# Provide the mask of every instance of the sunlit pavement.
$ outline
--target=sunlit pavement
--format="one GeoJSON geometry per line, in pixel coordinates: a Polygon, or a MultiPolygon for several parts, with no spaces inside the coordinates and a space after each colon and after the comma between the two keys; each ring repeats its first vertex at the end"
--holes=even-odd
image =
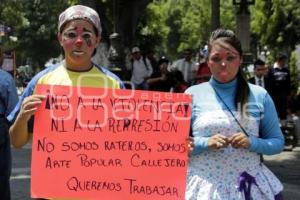
{"type": "Polygon", "coordinates": [[[21,149],[16,149],[12,148],[13,163],[12,167],[13,166],[11,178],[11,188],[12,200],[27,200],[31,199],[30,196],[30,175],[31,149],[31,143],[27,144],[25,147],[21,149]]]}
{"type": "Polygon", "coordinates": [[[272,170],[283,183],[284,187],[284,199],[287,200],[299,200],[300,198],[300,148],[299,146],[290,151],[285,151],[282,153],[278,155],[269,156],[265,156],[265,162],[268,167],[272,170]]]}

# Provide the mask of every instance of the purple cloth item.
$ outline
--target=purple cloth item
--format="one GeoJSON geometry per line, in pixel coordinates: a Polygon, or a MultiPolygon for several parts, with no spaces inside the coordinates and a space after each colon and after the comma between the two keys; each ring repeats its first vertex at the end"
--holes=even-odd
{"type": "Polygon", "coordinates": [[[254,185],[258,186],[256,182],[255,178],[246,172],[245,171],[240,175],[239,180],[239,188],[238,188],[241,193],[243,191],[245,196],[245,200],[251,200],[251,188],[252,184],[256,184],[254,185]]]}
{"type": "Polygon", "coordinates": [[[275,199],[273,200],[283,200],[284,199],[281,191],[280,194],[279,192],[276,196],[275,194],[275,199]]]}
{"type": "MultiPolygon", "coordinates": [[[[240,192],[244,191],[245,200],[251,200],[251,188],[252,184],[254,184],[258,187],[257,183],[256,182],[255,178],[246,172],[245,171],[240,175],[239,180],[239,188],[238,188],[240,192]]],[[[283,198],[282,191],[274,196],[274,200],[283,200],[283,198]]]]}

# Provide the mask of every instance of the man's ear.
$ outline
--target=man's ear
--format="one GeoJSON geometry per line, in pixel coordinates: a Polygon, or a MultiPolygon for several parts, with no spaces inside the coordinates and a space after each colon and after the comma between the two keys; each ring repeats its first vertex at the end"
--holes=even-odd
{"type": "Polygon", "coordinates": [[[62,43],[62,35],[59,31],[57,34],[57,36],[58,40],[61,46],[63,46],[62,43]]]}
{"type": "Polygon", "coordinates": [[[98,36],[96,40],[95,48],[96,46],[96,49],[99,45],[101,40],[101,36],[98,36]]]}

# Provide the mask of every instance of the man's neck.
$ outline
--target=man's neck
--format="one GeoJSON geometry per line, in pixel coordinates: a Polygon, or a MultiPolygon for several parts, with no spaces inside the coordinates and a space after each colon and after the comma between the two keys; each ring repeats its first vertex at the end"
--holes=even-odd
{"type": "Polygon", "coordinates": [[[284,65],[280,65],[277,61],[274,66],[274,68],[277,68],[281,69],[285,67],[284,65]]]}
{"type": "Polygon", "coordinates": [[[65,59],[64,64],[64,66],[69,70],[75,72],[86,72],[92,69],[93,65],[93,63],[91,62],[85,64],[81,64],[81,65],[69,62],[68,63],[65,59]]]}

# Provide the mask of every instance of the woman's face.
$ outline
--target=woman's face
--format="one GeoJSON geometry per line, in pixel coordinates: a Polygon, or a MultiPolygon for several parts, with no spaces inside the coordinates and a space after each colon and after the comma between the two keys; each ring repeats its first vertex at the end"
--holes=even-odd
{"type": "Polygon", "coordinates": [[[232,81],[236,76],[238,72],[240,65],[242,61],[239,54],[237,50],[229,44],[224,42],[225,41],[217,40],[213,42],[212,47],[210,53],[208,57],[208,65],[213,76],[216,80],[222,83],[226,83],[232,81]]]}
{"type": "Polygon", "coordinates": [[[97,37],[94,28],[92,24],[84,20],[74,20],[67,23],[64,28],[61,34],[58,35],[59,41],[64,50],[66,62],[67,66],[75,70],[85,70],[90,68],[92,55],[100,40],[100,37],[97,37]]]}

